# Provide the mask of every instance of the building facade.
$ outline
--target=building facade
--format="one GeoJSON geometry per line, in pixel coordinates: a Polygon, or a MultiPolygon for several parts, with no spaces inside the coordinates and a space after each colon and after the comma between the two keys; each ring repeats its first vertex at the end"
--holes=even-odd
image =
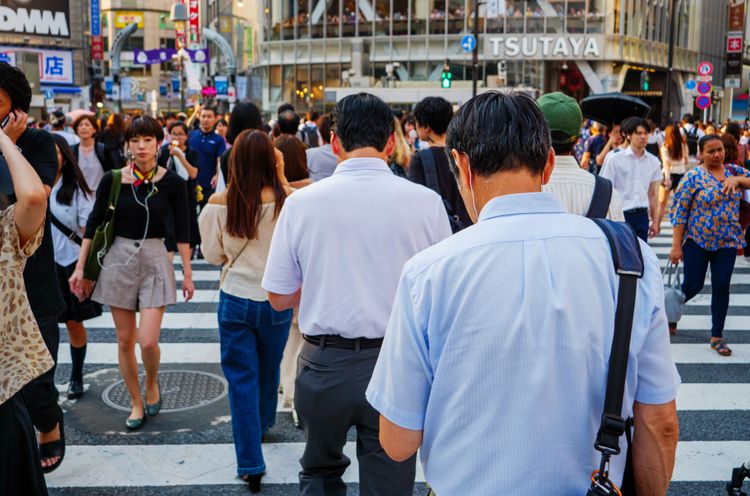
{"type": "MultiPolygon", "coordinates": [[[[458,104],[471,96],[472,54],[461,45],[464,36],[474,31],[473,0],[264,0],[262,7],[262,38],[257,69],[265,75],[261,94],[264,108],[270,110],[282,102],[291,102],[301,108],[326,108],[346,94],[367,87],[395,106],[410,104],[427,94],[442,95],[458,104]],[[441,88],[441,74],[447,65],[451,74],[451,88],[441,88]]],[[[665,108],[671,0],[547,0],[525,1],[487,0],[479,5],[479,88],[522,87],[539,93],[560,90],[579,98],[595,92],[620,91],[641,97],[652,105],[652,116],[659,117],[665,108]],[[647,72],[648,89],[642,83],[642,73],[647,72]]],[[[671,111],[676,115],[692,109],[693,96],[685,87],[685,81],[695,75],[701,52],[708,39],[723,40],[724,31],[701,25],[701,18],[712,9],[717,12],[715,0],[678,0],[674,14],[674,47],[671,111]]]]}
{"type": "Polygon", "coordinates": [[[22,69],[27,76],[32,90],[31,115],[41,119],[43,109],[61,108],[65,111],[87,105],[89,98],[87,60],[83,47],[88,46],[86,35],[86,18],[74,13],[88,10],[88,2],[84,0],[3,0],[0,4],[0,59],[22,69]]]}

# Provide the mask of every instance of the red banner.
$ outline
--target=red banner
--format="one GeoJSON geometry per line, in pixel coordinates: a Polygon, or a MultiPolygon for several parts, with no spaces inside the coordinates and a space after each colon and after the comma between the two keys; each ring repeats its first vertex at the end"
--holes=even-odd
{"type": "Polygon", "coordinates": [[[190,48],[194,48],[200,44],[200,0],[188,0],[189,9],[188,13],[189,19],[189,42],[190,48]]]}
{"type": "Polygon", "coordinates": [[[103,60],[103,40],[101,35],[96,36],[92,36],[91,47],[91,56],[92,60],[103,60]]]}

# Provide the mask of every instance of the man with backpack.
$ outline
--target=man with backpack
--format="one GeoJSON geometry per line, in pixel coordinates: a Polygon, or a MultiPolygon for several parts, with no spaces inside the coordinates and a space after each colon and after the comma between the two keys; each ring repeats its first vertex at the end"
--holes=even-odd
{"type": "Polygon", "coordinates": [[[306,117],[306,121],[302,126],[299,132],[298,137],[306,146],[308,149],[320,146],[321,139],[321,135],[318,129],[318,121],[320,117],[319,113],[311,110],[306,117]]]}
{"type": "Polygon", "coordinates": [[[686,141],[689,153],[689,158],[692,167],[697,163],[698,143],[699,139],[706,135],[706,134],[695,125],[695,117],[691,114],[685,114],[682,119],[682,128],[681,130],[683,137],[686,141]]]}
{"type": "Polygon", "coordinates": [[[462,201],[455,181],[450,170],[445,149],[445,137],[448,126],[453,116],[453,107],[448,101],[440,97],[427,97],[418,103],[413,111],[416,119],[416,129],[420,140],[429,143],[429,147],[417,151],[412,157],[407,174],[409,180],[427,187],[439,194],[443,200],[453,233],[457,232],[473,224],[462,201]]]}

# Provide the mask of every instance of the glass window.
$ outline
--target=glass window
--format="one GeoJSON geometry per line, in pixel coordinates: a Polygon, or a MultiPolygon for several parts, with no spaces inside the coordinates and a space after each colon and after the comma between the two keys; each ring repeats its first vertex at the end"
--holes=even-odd
{"type": "Polygon", "coordinates": [[[282,0],[282,16],[281,39],[284,40],[290,40],[294,39],[294,23],[295,19],[294,2],[287,0],[282,0]]]}
{"type": "Polygon", "coordinates": [[[328,4],[326,15],[326,36],[330,38],[338,38],[340,33],[340,23],[341,19],[340,12],[341,7],[340,0],[331,0],[328,4]]]}
{"type": "Polygon", "coordinates": [[[393,5],[392,24],[393,34],[398,36],[408,34],[409,12],[409,0],[393,0],[393,5]]]}
{"type": "Polygon", "coordinates": [[[307,65],[296,66],[296,85],[294,89],[295,91],[295,107],[307,107],[310,100],[310,93],[312,88],[309,76],[309,69],[307,65]]]}
{"type": "Polygon", "coordinates": [[[294,23],[297,31],[297,39],[308,39],[310,36],[309,21],[310,23],[309,14],[309,4],[307,0],[299,0],[296,4],[297,9],[294,23]]]}
{"type": "Polygon", "coordinates": [[[429,34],[445,34],[446,25],[446,12],[447,2],[444,0],[434,0],[431,4],[431,8],[429,14],[429,34]]]}
{"type": "Polygon", "coordinates": [[[604,4],[605,0],[588,0],[587,21],[586,19],[587,33],[604,33],[604,16],[605,6],[604,4]]]}
{"type": "Polygon", "coordinates": [[[506,32],[513,33],[522,33],[524,30],[524,2],[515,0],[514,1],[508,0],[506,3],[506,32]]]}
{"type": "Polygon", "coordinates": [[[295,98],[295,91],[296,89],[294,77],[295,75],[294,66],[291,65],[287,66],[283,66],[282,89],[282,100],[285,102],[293,102],[295,98]]]}
{"type": "Polygon", "coordinates": [[[535,1],[527,1],[525,6],[526,28],[526,32],[531,33],[544,33],[544,13],[540,5],[535,1]]]}
{"type": "Polygon", "coordinates": [[[269,66],[269,78],[270,100],[271,102],[275,102],[280,100],[282,89],[282,75],[281,66],[275,65],[277,66],[269,66]]]}
{"type": "Polygon", "coordinates": [[[341,34],[342,37],[351,37],[355,36],[355,28],[356,12],[357,12],[355,0],[342,0],[341,23],[342,23],[341,34]]]}

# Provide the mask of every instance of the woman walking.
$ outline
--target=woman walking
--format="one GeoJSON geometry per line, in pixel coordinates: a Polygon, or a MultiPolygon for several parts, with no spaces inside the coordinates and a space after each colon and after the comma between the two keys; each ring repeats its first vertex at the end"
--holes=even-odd
{"type": "MultiPolygon", "coordinates": [[[[41,244],[47,204],[46,192],[42,181],[8,135],[0,127],[0,152],[5,159],[17,200],[14,205],[0,211],[0,300],[6,303],[0,316],[0,384],[0,494],[15,495],[46,496],[47,492],[36,435],[21,390],[23,386],[52,368],[54,364],[31,310],[24,284],[23,271],[27,260],[41,244]]],[[[23,113],[19,111],[10,112],[5,128],[17,129],[23,122],[23,113]]],[[[65,447],[62,443],[62,452],[56,454],[55,469],[62,459],[65,447]]]]}
{"type": "Polygon", "coordinates": [[[77,160],[78,167],[81,171],[89,187],[96,190],[105,172],[113,169],[114,165],[112,164],[110,155],[107,154],[106,147],[103,143],[97,143],[95,139],[99,130],[99,126],[96,119],[93,115],[84,114],[78,117],[73,124],[73,130],[80,139],[80,143],[73,146],[73,153],[77,160]]]}
{"type": "MultiPolygon", "coordinates": [[[[182,260],[184,276],[181,289],[187,302],[191,299],[194,291],[190,258],[188,215],[186,209],[187,200],[185,183],[173,171],[157,166],[156,159],[159,145],[163,138],[163,131],[156,119],[146,116],[133,119],[126,130],[125,138],[133,161],[120,170],[122,186],[114,215],[114,242],[104,258],[100,275],[93,292],[92,300],[110,306],[117,333],[119,368],[131,398],[132,410],[125,423],[129,430],[139,429],[145,423],[146,415],[154,416],[160,412],[162,398],[158,383],[158,372],[160,361],[159,335],[165,307],[176,303],[176,285],[174,269],[163,242],[166,232],[166,219],[170,209],[174,212],[177,247],[182,260]],[[141,398],[135,352],[136,336],[136,311],[140,311],[139,342],[145,370],[145,398],[141,398]]],[[[116,179],[112,171],[104,175],[97,192],[95,205],[88,222],[77,266],[70,280],[71,291],[83,299],[92,294],[92,282],[84,279],[84,269],[95,230],[103,222],[108,205],[109,192],[116,179]]]]}
{"type": "Polygon", "coordinates": [[[662,163],[662,168],[664,179],[661,185],[659,193],[660,207],[659,212],[658,223],[660,224],[666,213],[666,208],[671,191],[676,189],[687,170],[689,153],[688,146],[682,135],[678,124],[674,123],[666,127],[664,144],[660,147],[660,156],[662,163]]]}
{"type": "MultiPolygon", "coordinates": [[[[724,357],[732,354],[722,335],[729,303],[730,283],[738,248],[744,247],[745,242],[739,222],[739,207],[743,188],[750,187],[750,172],[741,167],[725,163],[724,145],[718,135],[707,135],[698,140],[704,163],[685,174],[676,191],[671,213],[671,221],[674,226],[672,247],[669,257],[672,264],[684,260],[684,277],[682,288],[688,301],[702,290],[708,266],[711,265],[711,278],[712,296],[711,305],[712,323],[710,347],[724,357]]],[[[670,323],[670,333],[676,333],[676,323],[670,323]]]]}
{"type": "Polygon", "coordinates": [[[126,165],[126,159],[124,151],[125,145],[125,124],[123,118],[118,114],[111,114],[107,120],[107,124],[103,131],[98,135],[97,140],[105,146],[105,150],[108,157],[108,161],[112,168],[120,168],[126,165]]]}
{"type": "Polygon", "coordinates": [[[66,310],[58,318],[58,322],[65,324],[69,335],[71,360],[72,364],[67,395],[69,399],[80,399],[84,395],[83,382],[83,366],[86,354],[87,334],[83,321],[102,315],[102,306],[90,299],[80,301],[70,290],[68,280],[74,273],[87,221],[94,205],[93,193],[89,188],[82,172],[78,167],[74,154],[64,137],[55,135],[58,164],[58,171],[50,197],[50,211],[54,252],[61,292],[66,303],[66,310]]]}
{"type": "Polygon", "coordinates": [[[203,255],[208,262],[222,266],[220,299],[218,312],[222,368],[229,385],[229,398],[237,462],[237,475],[247,482],[252,493],[260,491],[260,481],[266,469],[261,448],[262,437],[275,423],[279,381],[279,367],[292,320],[292,310],[281,312],[273,310],[261,285],[274,227],[286,197],[291,192],[284,174],[283,155],[274,148],[269,136],[265,132],[246,130],[236,138],[230,155],[228,190],[213,195],[199,217],[203,255]]]}

